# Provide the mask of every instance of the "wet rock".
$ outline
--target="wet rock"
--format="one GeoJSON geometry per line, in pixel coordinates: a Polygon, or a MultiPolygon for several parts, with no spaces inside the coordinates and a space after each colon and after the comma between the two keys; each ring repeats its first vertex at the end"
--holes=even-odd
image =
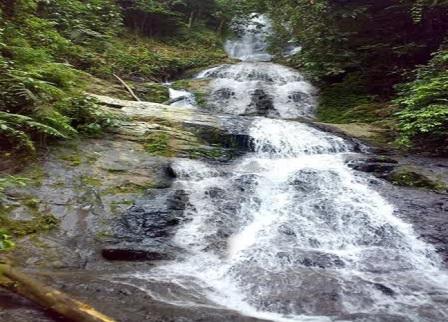
{"type": "Polygon", "coordinates": [[[332,268],[341,268],[345,267],[345,263],[338,256],[331,254],[318,251],[312,251],[297,250],[287,253],[281,252],[276,255],[283,260],[288,262],[288,264],[293,265],[299,265],[307,267],[314,267],[323,269],[332,268]]]}
{"type": "Polygon", "coordinates": [[[300,92],[295,92],[288,95],[288,99],[292,100],[292,101],[297,103],[302,102],[310,101],[310,95],[306,93],[300,92]]]}
{"type": "Polygon", "coordinates": [[[175,258],[174,254],[163,253],[149,249],[142,248],[118,247],[108,247],[103,249],[102,249],[101,253],[104,258],[111,261],[150,261],[171,260],[175,258]]]}
{"type": "Polygon", "coordinates": [[[329,170],[318,170],[311,168],[304,168],[293,175],[289,180],[289,184],[295,187],[298,192],[304,193],[308,195],[312,192],[317,192],[324,187],[329,190],[333,188],[336,189],[339,184],[341,180],[337,172],[329,170]]]}
{"type": "Polygon", "coordinates": [[[242,192],[247,192],[254,191],[255,187],[259,184],[257,180],[258,178],[256,174],[248,174],[246,175],[242,175],[235,179],[234,181],[237,189],[241,191],[242,192]]]}
{"type": "Polygon", "coordinates": [[[373,173],[380,176],[383,176],[389,173],[394,170],[396,166],[393,164],[375,163],[367,162],[363,163],[355,164],[349,164],[350,167],[355,170],[369,173],[373,173]]]}
{"type": "Polygon", "coordinates": [[[337,317],[334,321],[347,322],[345,321],[358,322],[411,322],[412,319],[404,316],[392,314],[385,314],[377,313],[379,314],[358,313],[353,314],[349,314],[337,317]]]}
{"type": "Polygon", "coordinates": [[[177,178],[177,176],[174,169],[172,168],[171,164],[169,165],[165,168],[165,172],[169,178],[173,178],[173,179],[177,178]]]}
{"type": "Polygon", "coordinates": [[[246,115],[253,115],[266,116],[276,112],[273,102],[273,98],[269,95],[262,89],[255,89],[253,93],[251,93],[251,102],[249,106],[249,108],[254,110],[254,112],[252,113],[246,113],[246,115]]]}
{"type": "Polygon", "coordinates": [[[377,177],[384,178],[394,170],[398,165],[398,161],[388,157],[376,156],[368,157],[356,155],[350,158],[346,159],[346,164],[351,168],[355,170],[372,174],[377,177]]]}
{"type": "Polygon", "coordinates": [[[374,288],[375,288],[380,291],[384,294],[388,296],[393,296],[395,295],[395,291],[394,291],[389,287],[385,286],[384,284],[378,283],[373,283],[374,288]]]}
{"type": "Polygon", "coordinates": [[[281,225],[278,230],[279,230],[279,232],[285,235],[290,236],[296,236],[296,234],[292,228],[285,225],[281,225]]]}
{"type": "Polygon", "coordinates": [[[257,263],[248,261],[241,264],[235,271],[240,282],[244,287],[245,293],[249,294],[248,298],[251,304],[260,310],[289,314],[336,315],[340,313],[343,309],[343,298],[339,291],[340,285],[340,281],[329,274],[325,274],[306,268],[294,267],[280,272],[276,272],[264,267],[260,267],[257,263]],[[294,288],[290,287],[294,284],[294,288]]]}
{"type": "Polygon", "coordinates": [[[253,147],[251,137],[245,132],[249,122],[238,122],[239,124],[232,123],[232,120],[222,120],[225,125],[226,129],[224,130],[213,127],[201,125],[200,126],[193,124],[185,124],[184,127],[192,131],[196,136],[209,144],[219,146],[229,150],[229,151],[233,156],[237,156],[244,152],[252,151],[253,147]],[[227,128],[235,125],[236,127],[232,129],[227,129],[227,128]],[[235,128],[240,128],[241,129],[235,132],[235,128]]]}
{"type": "Polygon", "coordinates": [[[140,241],[149,238],[167,238],[173,235],[176,227],[184,219],[183,212],[188,201],[188,197],[185,191],[181,190],[169,191],[171,190],[159,190],[151,194],[145,199],[140,201],[135,205],[128,209],[126,213],[121,217],[116,226],[115,233],[115,237],[119,239],[124,239],[130,241],[140,241]]]}
{"type": "Polygon", "coordinates": [[[415,170],[404,167],[402,167],[390,172],[385,176],[385,179],[392,183],[396,185],[407,187],[422,188],[439,191],[448,191],[448,187],[443,183],[432,180],[423,174],[418,172],[415,170]]]}

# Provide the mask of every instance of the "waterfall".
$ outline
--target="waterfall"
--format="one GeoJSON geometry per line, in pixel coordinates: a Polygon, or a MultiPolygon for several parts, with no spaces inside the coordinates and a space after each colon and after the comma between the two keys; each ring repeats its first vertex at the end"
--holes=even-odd
{"type": "MultiPolygon", "coordinates": [[[[230,57],[244,61],[269,61],[273,58],[267,51],[267,38],[272,28],[269,20],[264,15],[253,14],[247,22],[242,33],[240,33],[238,38],[228,40],[225,44],[226,51],[230,57]]],[[[241,22],[236,22],[233,29],[237,29],[241,27],[241,22]]]]}
{"type": "Polygon", "coordinates": [[[411,225],[394,216],[394,207],[368,185],[368,178],[357,175],[344,162],[346,156],[354,153],[351,144],[340,138],[289,119],[312,116],[315,90],[297,71],[268,62],[265,38],[270,28],[266,18],[257,16],[239,38],[228,42],[226,47],[232,57],[242,59],[242,63],[221,66],[202,72],[198,77],[212,79],[209,103],[216,112],[254,116],[249,131],[255,150],[228,164],[215,164],[194,160],[177,160],[172,167],[177,177],[173,188],[186,191],[189,198],[184,221],[174,237],[174,244],[185,251],[183,257],[131,276],[147,283],[152,281],[171,287],[144,288],[154,299],[181,306],[227,308],[254,317],[275,321],[448,321],[448,278],[433,248],[418,238],[411,225]]]}

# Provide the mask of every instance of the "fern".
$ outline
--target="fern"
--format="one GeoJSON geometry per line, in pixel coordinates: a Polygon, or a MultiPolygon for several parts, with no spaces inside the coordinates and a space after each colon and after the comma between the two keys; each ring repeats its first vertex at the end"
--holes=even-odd
{"type": "Polygon", "coordinates": [[[8,141],[16,143],[20,148],[24,148],[30,151],[34,151],[35,149],[32,138],[31,133],[42,135],[46,135],[51,137],[68,139],[69,135],[65,134],[59,130],[53,127],[37,121],[31,117],[18,114],[14,114],[5,112],[0,112],[0,134],[8,140],[8,141]]]}
{"type": "Polygon", "coordinates": [[[13,142],[16,143],[19,149],[23,148],[30,151],[35,151],[35,148],[32,140],[28,134],[21,130],[19,130],[15,128],[5,121],[4,121],[0,119],[0,136],[2,136],[6,138],[9,142],[13,142]]]}
{"type": "Polygon", "coordinates": [[[77,135],[78,133],[79,132],[70,125],[71,119],[68,117],[63,115],[56,111],[52,111],[50,115],[47,115],[39,116],[38,119],[41,123],[45,123],[47,125],[55,129],[56,129],[65,135],[69,137],[72,137],[77,135]]]}

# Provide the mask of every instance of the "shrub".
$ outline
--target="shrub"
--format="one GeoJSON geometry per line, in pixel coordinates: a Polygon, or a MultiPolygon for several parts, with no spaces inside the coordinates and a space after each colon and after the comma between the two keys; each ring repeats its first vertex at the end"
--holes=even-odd
{"type": "Polygon", "coordinates": [[[399,127],[401,134],[400,143],[405,146],[410,146],[414,144],[421,147],[427,144],[439,146],[441,150],[437,152],[447,151],[448,129],[448,49],[440,49],[434,56],[432,60],[425,66],[420,67],[417,71],[417,76],[414,81],[398,86],[399,96],[396,101],[402,109],[397,114],[399,118],[399,127]]]}

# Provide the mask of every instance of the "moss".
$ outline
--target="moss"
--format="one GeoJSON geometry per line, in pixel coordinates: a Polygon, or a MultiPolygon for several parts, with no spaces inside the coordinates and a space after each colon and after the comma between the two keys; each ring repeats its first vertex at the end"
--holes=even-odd
{"type": "Polygon", "coordinates": [[[172,83],[171,87],[176,90],[187,90],[191,89],[191,84],[190,80],[184,79],[180,80],[178,80],[172,83]]]}
{"type": "Polygon", "coordinates": [[[189,157],[192,159],[206,158],[207,159],[218,160],[227,157],[227,150],[226,152],[223,148],[219,148],[214,147],[210,148],[199,148],[191,149],[189,152],[189,157]]]}
{"type": "Polygon", "coordinates": [[[131,206],[135,204],[135,200],[131,200],[125,199],[126,200],[114,201],[110,204],[110,210],[113,214],[118,215],[121,208],[123,208],[120,206],[131,206]]]}
{"type": "Polygon", "coordinates": [[[81,184],[84,185],[96,187],[100,187],[102,184],[102,183],[101,179],[90,176],[81,176],[81,184]]]}
{"type": "Polygon", "coordinates": [[[195,96],[197,104],[199,107],[206,108],[207,106],[207,94],[205,93],[201,93],[197,92],[196,94],[195,92],[195,96]]]}
{"type": "Polygon", "coordinates": [[[41,202],[39,199],[30,197],[26,199],[21,203],[30,209],[37,211],[39,206],[41,202]]]}
{"type": "Polygon", "coordinates": [[[43,214],[38,216],[34,216],[32,220],[27,221],[21,220],[13,220],[0,216],[0,226],[4,229],[10,234],[16,237],[23,237],[27,235],[48,231],[52,229],[58,225],[59,221],[54,215],[50,214],[43,214]]]}
{"type": "Polygon", "coordinates": [[[66,155],[61,157],[61,160],[63,160],[67,162],[70,166],[76,167],[81,165],[82,163],[82,159],[80,155],[76,154],[71,154],[73,155],[66,155]]]}
{"type": "Polygon", "coordinates": [[[164,132],[156,132],[149,134],[146,138],[146,142],[144,145],[145,151],[153,155],[160,156],[168,157],[172,157],[176,154],[170,143],[171,140],[170,135],[164,132]]]}
{"type": "Polygon", "coordinates": [[[163,103],[169,100],[169,91],[167,87],[163,85],[156,83],[147,83],[139,84],[135,83],[133,86],[136,94],[141,100],[151,102],[159,103],[163,103]]]}
{"type": "Polygon", "coordinates": [[[51,186],[51,187],[56,189],[65,187],[65,182],[61,181],[60,181],[53,183],[51,186]]]}
{"type": "Polygon", "coordinates": [[[27,167],[20,175],[28,179],[29,179],[29,184],[36,187],[41,186],[46,176],[45,172],[42,166],[37,164],[32,164],[27,167]]]}
{"type": "Polygon", "coordinates": [[[446,192],[448,187],[441,182],[433,180],[420,173],[417,172],[413,169],[403,168],[394,171],[388,175],[387,179],[392,183],[400,186],[418,188],[423,188],[437,191],[442,192],[446,192]]]}
{"type": "Polygon", "coordinates": [[[113,237],[113,233],[106,231],[99,231],[96,235],[96,239],[100,241],[107,239],[111,237],[113,237]]]}
{"type": "Polygon", "coordinates": [[[3,207],[0,208],[0,227],[15,237],[20,238],[32,234],[48,231],[58,226],[59,220],[53,215],[40,210],[41,201],[38,199],[33,197],[29,197],[22,200],[21,203],[24,207],[23,209],[31,215],[31,220],[17,220],[9,218],[9,215],[12,210],[19,206],[3,207]]]}
{"type": "Polygon", "coordinates": [[[107,195],[129,194],[136,193],[140,193],[150,188],[151,188],[151,184],[145,185],[141,185],[130,182],[127,182],[127,183],[117,186],[112,187],[105,190],[103,193],[107,195]]]}
{"type": "Polygon", "coordinates": [[[323,86],[320,93],[319,102],[317,113],[318,120],[322,122],[333,123],[370,123],[384,120],[386,118],[391,118],[396,110],[396,106],[378,101],[374,96],[368,94],[366,90],[366,85],[363,83],[362,76],[358,74],[349,74],[343,81],[329,85],[323,86]]]}
{"type": "Polygon", "coordinates": [[[185,90],[189,91],[195,95],[196,101],[199,107],[207,107],[207,99],[208,91],[210,80],[192,79],[186,79],[184,80],[178,80],[172,84],[172,88],[179,90],[185,90]]]}

